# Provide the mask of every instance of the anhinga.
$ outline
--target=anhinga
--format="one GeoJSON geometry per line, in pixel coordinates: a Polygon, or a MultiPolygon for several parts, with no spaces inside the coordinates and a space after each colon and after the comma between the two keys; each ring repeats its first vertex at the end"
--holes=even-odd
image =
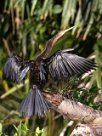
{"type": "Polygon", "coordinates": [[[22,102],[20,106],[20,108],[21,112],[25,114],[25,116],[30,116],[35,115],[42,116],[46,114],[50,107],[50,105],[43,96],[42,93],[44,85],[48,82],[48,74],[54,80],[59,81],[62,79],[70,78],[71,76],[82,73],[90,71],[90,70],[95,68],[95,63],[90,60],[87,59],[79,56],[72,53],[73,49],[69,49],[61,50],[56,53],[50,57],[48,57],[49,54],[55,42],[69,30],[68,28],[67,30],[63,30],[59,32],[47,42],[44,51],[34,60],[25,60],[20,57],[16,55],[11,55],[6,62],[4,66],[3,73],[3,77],[9,80],[11,80],[17,83],[21,83],[23,82],[28,71],[30,71],[30,89],[27,95],[22,102]]]}

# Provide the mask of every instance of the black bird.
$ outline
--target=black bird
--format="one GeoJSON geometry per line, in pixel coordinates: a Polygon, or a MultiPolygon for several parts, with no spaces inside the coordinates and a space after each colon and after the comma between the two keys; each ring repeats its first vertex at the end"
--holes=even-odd
{"type": "Polygon", "coordinates": [[[42,116],[46,114],[50,108],[50,105],[43,96],[42,93],[44,85],[48,82],[48,76],[49,74],[51,78],[56,81],[59,81],[66,78],[69,78],[74,75],[79,74],[90,71],[91,69],[95,69],[95,63],[90,60],[87,59],[74,54],[73,53],[73,49],[67,49],[59,51],[50,57],[48,59],[48,56],[55,42],[69,30],[62,30],[49,40],[46,44],[46,46],[43,52],[34,60],[24,60],[20,57],[16,55],[11,55],[6,62],[4,66],[3,73],[3,77],[9,80],[11,80],[17,83],[22,83],[24,80],[28,71],[30,71],[30,89],[27,95],[22,102],[20,106],[20,111],[26,116],[30,116],[35,115],[42,116]]]}

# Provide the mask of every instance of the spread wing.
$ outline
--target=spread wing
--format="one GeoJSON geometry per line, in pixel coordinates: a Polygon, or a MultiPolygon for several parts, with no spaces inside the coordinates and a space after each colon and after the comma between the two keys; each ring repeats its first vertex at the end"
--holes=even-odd
{"type": "Polygon", "coordinates": [[[84,58],[74,54],[72,54],[72,50],[74,49],[65,49],[67,50],[63,50],[59,51],[53,56],[46,60],[46,63],[48,70],[49,73],[54,80],[61,80],[61,79],[70,77],[74,75],[79,74],[90,71],[91,69],[95,69],[95,63],[90,60],[84,58]]]}
{"type": "Polygon", "coordinates": [[[19,83],[23,82],[26,75],[30,67],[30,61],[24,61],[23,59],[16,55],[12,55],[12,56],[8,58],[4,66],[3,71],[3,78],[6,79],[11,80],[17,83],[19,83]]]}

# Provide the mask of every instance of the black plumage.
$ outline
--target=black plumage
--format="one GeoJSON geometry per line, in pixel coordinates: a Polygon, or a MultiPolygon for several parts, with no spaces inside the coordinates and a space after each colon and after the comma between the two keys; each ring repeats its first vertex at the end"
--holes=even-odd
{"type": "Polygon", "coordinates": [[[30,61],[25,61],[20,57],[16,55],[12,54],[7,60],[4,66],[3,73],[3,78],[6,79],[11,80],[17,83],[19,83],[23,82],[24,79],[26,75],[29,70],[30,66],[32,62],[30,61]]]}
{"type": "Polygon", "coordinates": [[[95,68],[95,63],[94,63],[90,60],[84,58],[74,54],[72,54],[70,48],[69,50],[67,49],[68,50],[63,50],[59,51],[47,61],[46,61],[49,73],[50,73],[51,77],[55,80],[61,80],[61,79],[70,77],[76,74],[81,74],[85,72],[90,71],[90,70],[95,68]]]}
{"type": "Polygon", "coordinates": [[[47,112],[49,109],[50,104],[48,104],[48,103],[43,97],[43,96],[40,91],[42,91],[38,89],[36,85],[34,85],[29,91],[29,92],[25,98],[23,100],[19,108],[21,110],[22,114],[26,116],[30,116],[35,115],[42,116],[47,113],[47,112]]]}
{"type": "Polygon", "coordinates": [[[4,66],[3,73],[3,77],[7,79],[11,80],[17,83],[22,83],[24,80],[28,71],[30,71],[30,90],[27,95],[22,102],[19,109],[25,116],[30,116],[35,115],[42,116],[46,114],[50,108],[50,105],[43,96],[43,94],[41,93],[43,90],[44,85],[48,82],[48,74],[54,80],[59,81],[63,79],[68,78],[77,74],[82,74],[82,73],[90,71],[91,69],[95,69],[96,64],[92,61],[74,54],[73,53],[73,49],[67,49],[59,51],[50,57],[48,59],[48,54],[49,54],[54,44],[64,33],[68,31],[69,30],[62,30],[48,41],[46,45],[45,50],[34,60],[25,60],[16,55],[13,55],[9,57],[4,66]]]}

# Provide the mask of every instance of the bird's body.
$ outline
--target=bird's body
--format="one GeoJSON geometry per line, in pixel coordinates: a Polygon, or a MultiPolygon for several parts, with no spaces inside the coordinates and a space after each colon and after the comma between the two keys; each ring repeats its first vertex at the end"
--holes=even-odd
{"type": "Polygon", "coordinates": [[[40,88],[41,88],[42,84],[43,81],[41,80],[40,75],[40,65],[42,62],[42,60],[38,60],[40,61],[34,61],[34,63],[32,65],[30,69],[30,82],[31,86],[35,84],[36,85],[40,88]]]}
{"type": "Polygon", "coordinates": [[[69,78],[74,75],[79,74],[81,74],[90,71],[90,70],[95,68],[95,63],[90,60],[84,58],[77,55],[73,54],[73,49],[68,49],[59,51],[50,57],[48,57],[48,53],[49,53],[53,45],[66,31],[63,30],[61,31],[51,39],[48,41],[45,50],[34,60],[30,60],[28,61],[22,60],[16,55],[11,56],[7,61],[5,64],[3,74],[4,72],[4,77],[7,79],[9,79],[18,83],[22,82],[25,78],[26,75],[29,69],[30,73],[30,79],[29,77],[30,83],[30,89],[27,95],[22,102],[20,106],[20,108],[21,112],[28,116],[36,115],[41,116],[45,115],[50,108],[50,105],[43,96],[42,93],[44,85],[48,82],[48,76],[50,75],[51,78],[56,81],[59,81],[63,79],[69,78]]]}

